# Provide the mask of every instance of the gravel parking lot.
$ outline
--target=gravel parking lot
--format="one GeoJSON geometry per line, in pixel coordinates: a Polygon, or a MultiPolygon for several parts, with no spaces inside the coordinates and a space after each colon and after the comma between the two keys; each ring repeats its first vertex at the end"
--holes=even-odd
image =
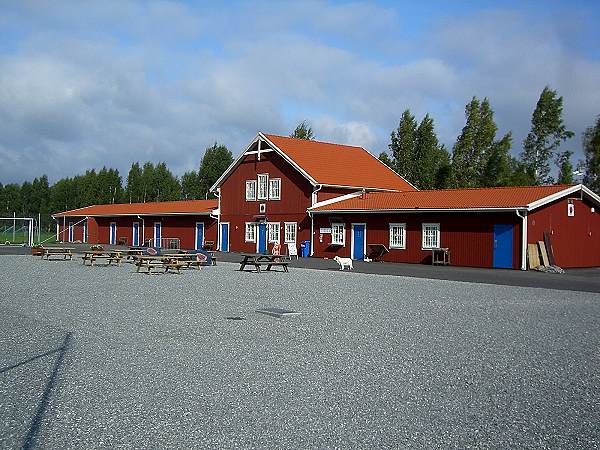
{"type": "Polygon", "coordinates": [[[133,267],[84,267],[77,261],[44,261],[28,256],[0,256],[0,448],[400,448],[594,448],[600,445],[600,294],[292,268],[289,273],[239,273],[236,265],[225,263],[176,275],[133,274],[133,267]],[[302,312],[299,316],[280,320],[255,313],[268,305],[302,312]],[[246,320],[228,320],[237,315],[246,320]]]}

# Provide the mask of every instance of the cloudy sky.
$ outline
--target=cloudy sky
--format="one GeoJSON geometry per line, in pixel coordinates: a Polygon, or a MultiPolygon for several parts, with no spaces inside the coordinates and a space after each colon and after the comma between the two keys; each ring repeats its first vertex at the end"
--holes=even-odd
{"type": "Polygon", "coordinates": [[[19,182],[46,173],[51,181],[105,165],[118,168],[125,176],[132,161],[165,161],[177,175],[198,166],[205,148],[217,140],[238,154],[258,130],[288,135],[299,121],[308,118],[319,139],[365,146],[375,155],[386,149],[403,109],[410,108],[419,119],[428,112],[434,117],[440,139],[450,147],[464,124],[464,105],[473,95],[490,98],[501,133],[512,130],[515,138],[513,153],[518,154],[540,91],[547,83],[564,97],[566,125],[579,136],[565,145],[581,156],[580,134],[600,112],[600,4],[596,1],[463,2],[438,1],[414,2],[230,2],[225,7],[214,2],[101,0],[97,2],[0,0],[0,183],[19,182]]]}

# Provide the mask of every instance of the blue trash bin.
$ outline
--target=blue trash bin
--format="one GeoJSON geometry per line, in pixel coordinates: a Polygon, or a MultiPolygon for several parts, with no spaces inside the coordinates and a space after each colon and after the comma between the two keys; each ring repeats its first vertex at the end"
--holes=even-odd
{"type": "Polygon", "coordinates": [[[301,257],[309,257],[310,251],[310,240],[305,240],[307,241],[301,241],[300,247],[301,253],[301,257]]]}

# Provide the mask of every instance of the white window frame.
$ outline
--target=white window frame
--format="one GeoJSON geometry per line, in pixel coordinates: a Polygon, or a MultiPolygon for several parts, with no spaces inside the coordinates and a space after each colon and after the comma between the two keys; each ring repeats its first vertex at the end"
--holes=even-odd
{"type": "Polygon", "coordinates": [[[257,177],[257,200],[268,200],[269,182],[269,175],[267,174],[258,174],[257,177]],[[265,192],[261,193],[261,186],[262,188],[264,186],[264,191],[265,192]],[[264,185],[262,183],[261,185],[261,180],[264,180],[264,185]]]}
{"type": "Polygon", "coordinates": [[[280,244],[280,239],[281,235],[280,231],[280,222],[268,222],[266,223],[267,229],[267,243],[273,243],[280,244]],[[276,236],[273,236],[272,230],[273,231],[276,230],[276,236]]]}
{"type": "Polygon", "coordinates": [[[390,249],[406,249],[406,223],[389,223],[389,245],[390,249]],[[393,243],[393,228],[400,228],[401,244],[393,243]]]}
{"type": "Polygon", "coordinates": [[[440,231],[440,223],[422,223],[422,250],[430,250],[436,248],[440,248],[441,244],[440,240],[441,236],[440,231]],[[426,228],[435,228],[436,230],[435,237],[437,245],[427,245],[426,238],[426,228]]]}
{"type": "Polygon", "coordinates": [[[254,222],[246,222],[245,225],[245,242],[249,242],[254,243],[257,241],[257,224],[254,222]],[[249,231],[252,230],[252,236],[249,236],[249,231]]]}
{"type": "Polygon", "coordinates": [[[269,180],[269,199],[272,200],[280,200],[281,198],[281,178],[272,178],[270,179],[269,180]],[[278,184],[277,185],[277,194],[276,197],[273,193],[272,184],[274,183],[278,184]]]}
{"type": "Polygon", "coordinates": [[[297,240],[297,222],[285,222],[284,225],[284,243],[287,244],[296,244],[297,240]],[[292,239],[288,239],[288,230],[293,230],[293,241],[292,239]]]}
{"type": "Polygon", "coordinates": [[[246,183],[246,201],[256,201],[257,193],[257,181],[255,180],[247,180],[246,183]],[[253,192],[252,190],[253,195],[249,195],[249,186],[252,186],[253,192]]]}
{"type": "Polygon", "coordinates": [[[345,227],[345,223],[337,222],[339,223],[332,223],[331,226],[332,231],[331,234],[331,244],[334,245],[338,245],[345,246],[345,238],[346,232],[345,227]],[[340,227],[342,228],[342,230],[341,234],[342,238],[341,242],[338,240],[333,240],[336,236],[335,228],[340,227]]]}

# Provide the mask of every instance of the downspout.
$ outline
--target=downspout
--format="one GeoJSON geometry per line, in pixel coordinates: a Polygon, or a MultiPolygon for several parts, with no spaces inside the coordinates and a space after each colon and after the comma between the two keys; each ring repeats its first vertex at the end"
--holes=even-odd
{"type": "Polygon", "coordinates": [[[142,248],[144,246],[145,234],[145,222],[144,218],[139,215],[137,215],[137,218],[142,221],[142,238],[141,243],[142,248]]]}
{"type": "Polygon", "coordinates": [[[521,229],[522,233],[521,260],[521,270],[527,270],[527,237],[528,233],[527,226],[528,225],[527,210],[525,210],[522,216],[519,210],[515,210],[517,216],[522,219],[522,224],[521,229]]]}
{"type": "MultiPolygon", "coordinates": [[[[312,213],[313,212],[308,211],[308,216],[309,216],[311,220],[311,224],[310,249],[310,256],[314,256],[314,217],[312,213]]],[[[323,185],[319,184],[317,188],[318,189],[313,190],[313,192],[311,198],[311,207],[315,205],[314,204],[318,202],[317,193],[322,189],[323,185]]]]}
{"type": "Polygon", "coordinates": [[[220,225],[221,207],[221,202],[220,187],[217,187],[215,194],[217,196],[218,202],[218,210],[219,212],[217,218],[217,241],[216,250],[221,248],[221,229],[220,225]]]}

